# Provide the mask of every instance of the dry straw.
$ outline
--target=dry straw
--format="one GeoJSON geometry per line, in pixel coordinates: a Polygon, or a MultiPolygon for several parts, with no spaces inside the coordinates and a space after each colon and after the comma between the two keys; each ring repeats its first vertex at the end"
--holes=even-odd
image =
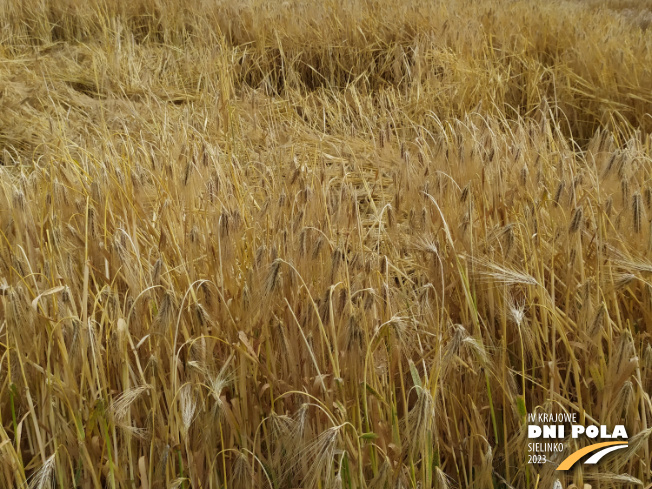
{"type": "Polygon", "coordinates": [[[146,0],[7,0],[0,3],[0,393],[0,487],[176,488],[526,488],[650,486],[651,356],[652,195],[649,171],[652,123],[650,30],[641,28],[646,2],[598,1],[361,2],[146,0]],[[569,411],[606,425],[625,424],[631,436],[629,447],[598,468],[555,475],[553,464],[529,464],[523,424],[528,412],[569,411]],[[622,14],[624,2],[642,15],[622,14]]]}

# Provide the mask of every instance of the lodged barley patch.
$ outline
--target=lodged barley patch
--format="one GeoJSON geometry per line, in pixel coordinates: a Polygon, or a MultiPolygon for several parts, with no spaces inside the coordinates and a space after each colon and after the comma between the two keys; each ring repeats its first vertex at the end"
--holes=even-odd
{"type": "Polygon", "coordinates": [[[649,487],[652,381],[652,36],[649,1],[443,1],[218,1],[6,0],[0,12],[0,487],[61,488],[468,488],[649,487]],[[563,472],[554,470],[566,456],[591,441],[569,439],[543,463],[531,463],[527,420],[535,413],[576,413],[583,424],[626,427],[629,446],[598,463],[563,472]]]}

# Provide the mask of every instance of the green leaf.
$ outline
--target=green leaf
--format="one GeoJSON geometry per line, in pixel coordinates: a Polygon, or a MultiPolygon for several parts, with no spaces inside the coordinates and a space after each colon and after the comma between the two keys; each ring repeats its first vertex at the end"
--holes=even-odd
{"type": "Polygon", "coordinates": [[[409,366],[411,375],[415,386],[422,388],[422,383],[419,374],[413,361],[409,359],[409,366]]]}
{"type": "Polygon", "coordinates": [[[379,437],[376,433],[372,432],[368,432],[361,435],[358,437],[362,440],[374,440],[378,438],[379,437]]]}
{"type": "Polygon", "coordinates": [[[517,396],[517,410],[521,419],[525,419],[527,415],[527,409],[525,403],[524,397],[522,396],[517,396]]]}
{"type": "Polygon", "coordinates": [[[364,382],[365,389],[371,394],[383,403],[383,404],[388,405],[387,403],[381,394],[371,386],[368,383],[364,382]]]}

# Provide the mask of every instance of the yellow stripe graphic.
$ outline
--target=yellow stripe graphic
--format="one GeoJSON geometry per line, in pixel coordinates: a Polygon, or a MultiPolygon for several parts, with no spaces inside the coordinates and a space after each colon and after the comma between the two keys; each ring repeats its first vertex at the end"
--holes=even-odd
{"type": "Polygon", "coordinates": [[[579,459],[588,454],[595,451],[605,447],[616,445],[626,445],[628,444],[621,441],[617,442],[604,442],[591,445],[578,450],[570,455],[558,466],[556,470],[564,471],[570,469],[579,459]]]}

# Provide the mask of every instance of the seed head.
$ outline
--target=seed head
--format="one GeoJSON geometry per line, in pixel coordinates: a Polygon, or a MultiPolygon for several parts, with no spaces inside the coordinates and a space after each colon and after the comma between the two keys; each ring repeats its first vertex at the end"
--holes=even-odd
{"type": "Polygon", "coordinates": [[[634,230],[637,234],[641,232],[642,224],[642,217],[643,207],[641,194],[637,192],[633,196],[632,201],[633,223],[634,230]]]}
{"type": "Polygon", "coordinates": [[[581,205],[574,210],[569,229],[569,233],[572,234],[580,230],[582,223],[583,215],[583,211],[581,205]]]}

